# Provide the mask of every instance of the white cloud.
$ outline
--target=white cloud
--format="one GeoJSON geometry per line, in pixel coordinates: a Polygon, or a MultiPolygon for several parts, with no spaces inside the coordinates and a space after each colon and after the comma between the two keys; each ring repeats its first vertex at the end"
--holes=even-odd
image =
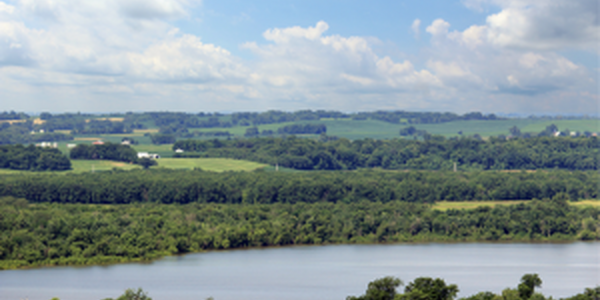
{"type": "Polygon", "coordinates": [[[14,13],[15,7],[7,4],[3,2],[0,1],[0,14],[4,13],[5,14],[12,14],[14,13]]]}
{"type": "Polygon", "coordinates": [[[421,20],[419,19],[415,19],[412,24],[411,26],[411,30],[414,34],[416,38],[419,38],[420,34],[420,28],[421,20]]]}
{"type": "MultiPolygon", "coordinates": [[[[10,5],[0,1],[0,99],[22,99],[23,105],[41,110],[106,110],[107,105],[115,105],[115,110],[146,109],[148,103],[154,103],[147,109],[244,110],[323,108],[345,110],[382,109],[412,109],[465,111],[512,112],[536,108],[535,103],[551,98],[554,104],[543,108],[558,111],[589,111],[598,101],[594,72],[552,51],[573,48],[589,50],[593,41],[597,41],[597,21],[590,21],[584,12],[580,20],[571,20],[587,4],[586,0],[567,6],[563,0],[555,2],[464,0],[472,6],[500,5],[501,11],[489,16],[485,24],[475,24],[462,31],[451,30],[449,21],[437,19],[424,29],[431,35],[431,44],[417,56],[385,56],[373,49],[383,43],[374,37],[344,36],[327,33],[329,26],[324,20],[307,27],[270,28],[263,32],[264,40],[245,43],[242,47],[256,56],[254,60],[244,60],[198,36],[181,33],[172,21],[178,18],[188,18],[189,7],[199,2],[180,0],[146,0],[140,6],[140,0],[81,1],[73,0],[22,0],[10,5]],[[574,34],[565,29],[581,24],[582,32],[574,34]],[[557,24],[541,26],[553,13],[557,24]],[[35,26],[28,24],[32,19],[36,20],[35,26]],[[561,30],[567,35],[554,34],[561,30]]],[[[418,37],[422,21],[414,19],[411,31],[418,37]]]]}
{"type": "Polygon", "coordinates": [[[436,19],[431,25],[426,28],[426,31],[434,36],[438,36],[447,34],[448,33],[448,29],[450,26],[450,24],[442,19],[436,19]]]}
{"type": "Polygon", "coordinates": [[[598,52],[597,48],[600,41],[600,23],[598,17],[598,0],[580,0],[576,1],[564,0],[543,1],[531,0],[471,0],[464,3],[469,7],[480,5],[484,3],[499,6],[501,11],[487,17],[486,26],[488,30],[488,40],[500,46],[544,50],[557,50],[574,48],[598,52]]]}

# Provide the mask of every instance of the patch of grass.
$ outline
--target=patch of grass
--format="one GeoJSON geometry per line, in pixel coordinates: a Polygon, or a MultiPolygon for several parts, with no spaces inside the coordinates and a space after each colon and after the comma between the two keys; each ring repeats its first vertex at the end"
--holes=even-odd
{"type": "Polygon", "coordinates": [[[596,208],[600,207],[600,200],[579,200],[581,201],[571,202],[570,203],[571,205],[579,207],[596,207],[596,208]]]}
{"type": "Polygon", "coordinates": [[[443,201],[437,202],[432,206],[432,210],[433,209],[444,211],[450,209],[474,209],[478,207],[493,207],[497,205],[510,205],[524,203],[530,200],[506,200],[504,201],[443,201]]]}
{"type": "Polygon", "coordinates": [[[249,161],[231,159],[219,158],[162,158],[158,160],[158,168],[183,169],[188,169],[201,168],[202,170],[219,172],[228,171],[250,171],[265,167],[268,165],[249,161]]]}
{"type": "MultiPolygon", "coordinates": [[[[444,211],[450,209],[474,209],[478,207],[493,207],[497,205],[509,205],[518,204],[530,201],[531,200],[504,200],[502,201],[443,201],[437,202],[431,207],[434,209],[444,211]]],[[[600,200],[595,200],[584,200],[573,202],[569,202],[570,205],[578,207],[584,207],[588,206],[595,207],[600,207],[600,200]]]]}
{"type": "Polygon", "coordinates": [[[67,172],[78,173],[96,171],[106,171],[116,169],[128,170],[141,168],[141,166],[134,164],[130,164],[123,162],[112,161],[104,160],[71,160],[72,166],[72,170],[67,172]]]}

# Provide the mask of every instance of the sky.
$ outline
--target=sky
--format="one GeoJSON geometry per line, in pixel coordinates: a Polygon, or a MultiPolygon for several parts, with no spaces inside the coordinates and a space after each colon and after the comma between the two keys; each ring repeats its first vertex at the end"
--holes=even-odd
{"type": "Polygon", "coordinates": [[[0,111],[10,110],[30,112],[106,112],[151,111],[219,112],[318,109],[348,112],[383,110],[433,111],[462,113],[474,111],[505,114],[598,114],[600,98],[600,2],[596,0],[425,0],[419,1],[293,0],[0,0],[0,111]]]}

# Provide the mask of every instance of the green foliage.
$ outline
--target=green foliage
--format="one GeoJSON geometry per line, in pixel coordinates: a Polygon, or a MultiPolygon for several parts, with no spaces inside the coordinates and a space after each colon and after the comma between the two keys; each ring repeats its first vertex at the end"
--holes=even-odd
{"type": "Polygon", "coordinates": [[[57,149],[42,147],[37,147],[30,145],[26,147],[22,145],[5,145],[0,147],[0,168],[19,170],[42,171],[61,171],[71,169],[71,163],[68,158],[57,149]]]}
{"type": "MultiPolygon", "coordinates": [[[[361,168],[379,167],[385,169],[409,169],[452,170],[455,162],[461,170],[496,170],[549,169],[598,170],[600,163],[600,141],[596,138],[546,137],[508,140],[493,138],[488,141],[475,138],[445,139],[440,136],[425,135],[423,141],[398,139],[388,140],[377,140],[367,139],[350,141],[345,139],[318,141],[293,137],[285,138],[256,138],[244,140],[231,140],[227,141],[217,140],[204,141],[198,140],[181,140],[174,143],[173,150],[182,149],[189,152],[200,152],[205,157],[222,157],[248,160],[302,170],[350,170],[361,168]]],[[[246,130],[253,132],[248,136],[258,136],[258,129],[251,127],[246,130]]]]}
{"type": "Polygon", "coordinates": [[[150,135],[151,140],[153,144],[158,144],[156,145],[165,144],[171,144],[175,143],[176,139],[175,135],[171,134],[164,134],[160,133],[162,134],[154,134],[150,135]]]}
{"type": "Polygon", "coordinates": [[[365,295],[359,296],[360,297],[349,296],[345,299],[350,300],[392,300],[396,297],[397,293],[396,289],[403,284],[401,280],[397,278],[391,277],[385,277],[369,283],[365,295]]]}
{"type": "Polygon", "coordinates": [[[536,286],[537,287],[541,287],[543,281],[539,278],[538,274],[526,274],[521,278],[521,282],[518,286],[518,290],[520,298],[524,300],[529,299],[531,298],[535,291],[536,286]]]}
{"type": "Polygon", "coordinates": [[[137,152],[128,145],[124,145],[108,142],[100,145],[92,145],[80,144],[70,150],[70,158],[73,159],[100,160],[110,160],[126,162],[137,162],[137,152]]]}
{"type": "Polygon", "coordinates": [[[278,128],[277,132],[280,134],[319,134],[326,133],[327,129],[325,124],[294,124],[278,128]]]}
{"type": "Polygon", "coordinates": [[[448,300],[454,299],[459,291],[457,286],[453,284],[447,286],[443,279],[438,278],[434,279],[427,277],[419,277],[405,287],[405,293],[399,297],[399,299],[408,300],[448,300]]]}
{"type": "Polygon", "coordinates": [[[131,289],[127,289],[124,294],[115,299],[109,298],[103,300],[152,300],[152,298],[148,297],[146,293],[140,288],[139,287],[137,291],[135,291],[131,289]]]}
{"type": "MultiPolygon", "coordinates": [[[[592,218],[598,222],[600,208],[562,208],[550,201],[472,210],[450,210],[443,212],[432,210],[426,205],[400,202],[378,203],[362,201],[356,203],[238,204],[207,204],[163,205],[154,203],[109,205],[93,205],[45,203],[30,204],[22,198],[0,198],[0,270],[45,265],[81,265],[153,260],[162,256],[207,250],[270,246],[348,243],[441,242],[454,241],[484,241],[488,240],[519,241],[576,240],[583,218],[592,218]]],[[[410,288],[426,293],[425,285],[416,280],[410,288]]],[[[372,285],[374,289],[381,289],[389,283],[372,285]]],[[[442,286],[433,281],[432,286],[442,286]]]]}
{"type": "MultiPolygon", "coordinates": [[[[598,172],[570,172],[564,171],[542,172],[480,172],[466,173],[418,171],[410,172],[389,172],[370,170],[350,172],[268,172],[264,171],[215,173],[196,170],[180,170],[154,169],[73,174],[62,176],[37,176],[33,174],[0,175],[0,196],[11,196],[24,198],[36,202],[83,203],[96,203],[113,204],[139,202],[178,203],[184,204],[192,202],[209,203],[241,203],[356,202],[364,200],[375,202],[388,202],[397,200],[411,202],[432,203],[436,201],[513,200],[554,198],[558,194],[567,195],[572,199],[598,199],[597,183],[600,179],[598,172]]],[[[563,201],[553,200],[559,206],[569,206],[563,201]]]]}
{"type": "MultiPolygon", "coordinates": [[[[393,299],[398,300],[425,300],[454,299],[459,290],[457,284],[446,285],[443,279],[438,278],[434,279],[427,277],[421,277],[417,278],[406,286],[404,294],[397,293],[396,288],[403,284],[400,279],[392,277],[386,277],[375,280],[369,284],[365,295],[359,296],[347,296],[347,300],[389,300],[393,299]]],[[[551,300],[552,297],[547,298],[543,295],[539,293],[533,293],[533,289],[531,289],[531,294],[521,296],[519,290],[521,285],[516,289],[506,288],[498,295],[491,292],[480,292],[474,295],[459,300],[544,300],[551,300]]],[[[593,288],[586,288],[584,292],[568,298],[562,300],[596,300],[600,299],[600,287],[593,288]]],[[[541,279],[535,274],[525,274],[522,278],[522,284],[537,286],[541,285],[541,279]]]]}
{"type": "Polygon", "coordinates": [[[139,159],[138,160],[138,164],[142,166],[145,169],[147,169],[152,166],[158,165],[158,163],[155,159],[147,158],[141,158],[139,159]]]}

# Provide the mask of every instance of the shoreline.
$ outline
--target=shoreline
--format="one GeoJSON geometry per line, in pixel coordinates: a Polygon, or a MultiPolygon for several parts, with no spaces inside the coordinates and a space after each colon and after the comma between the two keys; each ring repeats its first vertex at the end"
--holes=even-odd
{"type": "MultiPolygon", "coordinates": [[[[546,245],[553,244],[560,245],[581,243],[586,244],[600,243],[600,239],[587,241],[581,240],[533,241],[518,240],[492,241],[442,241],[438,240],[426,241],[401,242],[383,243],[338,243],[306,244],[276,245],[253,247],[244,247],[221,249],[212,249],[201,251],[191,252],[179,254],[167,254],[159,257],[148,259],[134,259],[108,262],[104,263],[60,264],[38,264],[21,267],[0,269],[0,272],[7,271],[26,270],[56,268],[74,268],[97,267],[104,267],[127,264],[151,264],[169,257],[182,257],[190,255],[214,252],[236,252],[248,250],[263,250],[288,248],[311,247],[342,246],[354,245],[357,246],[378,246],[419,245],[430,245],[435,244],[444,245],[467,244],[496,244],[500,245],[511,244],[533,244],[546,245]]],[[[97,256],[97,258],[112,258],[108,256],[97,256]]]]}

